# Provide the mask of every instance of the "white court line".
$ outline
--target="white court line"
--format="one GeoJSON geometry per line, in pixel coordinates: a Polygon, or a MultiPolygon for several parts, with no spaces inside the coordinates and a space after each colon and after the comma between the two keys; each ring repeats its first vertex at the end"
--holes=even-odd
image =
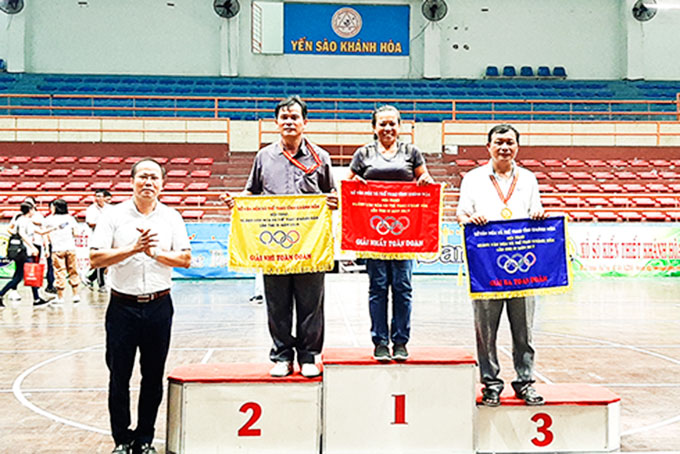
{"type": "Polygon", "coordinates": [[[207,364],[214,352],[214,349],[209,349],[204,356],[201,361],[201,364],[207,364]]]}
{"type": "MultiPolygon", "coordinates": [[[[26,377],[38,369],[46,365],[72,355],[102,348],[102,344],[94,346],[88,347],[61,354],[34,365],[24,371],[15,379],[12,389],[17,400],[25,407],[42,416],[57,422],[80,429],[89,431],[105,435],[111,435],[110,430],[105,430],[92,426],[67,419],[49,412],[35,405],[27,399],[21,386],[26,377]]],[[[154,443],[165,443],[165,441],[160,439],[154,439],[154,443]]]]}

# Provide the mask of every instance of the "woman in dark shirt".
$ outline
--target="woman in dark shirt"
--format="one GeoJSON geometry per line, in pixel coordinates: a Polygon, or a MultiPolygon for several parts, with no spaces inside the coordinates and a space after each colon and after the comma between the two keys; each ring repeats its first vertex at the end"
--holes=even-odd
{"type": "MultiPolygon", "coordinates": [[[[371,336],[375,346],[374,357],[380,361],[388,361],[392,359],[402,361],[408,358],[407,344],[410,336],[410,321],[412,297],[412,260],[399,260],[367,259],[366,266],[369,277],[369,310],[371,318],[371,336]],[[393,305],[391,324],[388,328],[388,293],[391,286],[393,305]],[[389,346],[390,339],[393,344],[393,351],[390,355],[389,346]]],[[[370,180],[393,181],[415,181],[420,185],[435,183],[427,170],[423,156],[419,149],[413,145],[399,141],[401,121],[399,112],[394,106],[384,105],[373,112],[372,121],[375,141],[360,148],[354,153],[351,164],[349,179],[364,181],[370,180]]]]}

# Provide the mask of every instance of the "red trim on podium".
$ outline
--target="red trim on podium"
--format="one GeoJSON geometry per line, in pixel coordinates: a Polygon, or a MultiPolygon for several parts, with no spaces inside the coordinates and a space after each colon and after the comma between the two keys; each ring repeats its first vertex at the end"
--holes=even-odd
{"type": "Polygon", "coordinates": [[[329,348],[324,350],[322,354],[322,361],[326,366],[333,365],[392,365],[397,364],[420,365],[475,365],[476,361],[471,354],[461,349],[442,347],[415,347],[409,349],[409,357],[406,361],[400,362],[393,361],[387,362],[379,362],[373,358],[373,348],[329,348]]]}
{"type": "MultiPolygon", "coordinates": [[[[180,383],[316,383],[321,381],[323,377],[306,378],[300,375],[299,369],[296,365],[294,373],[286,377],[273,377],[268,373],[274,364],[252,363],[233,363],[221,364],[196,364],[180,366],[171,371],[168,377],[168,381],[180,383]]],[[[316,365],[321,368],[321,364],[316,365]]]]}
{"type": "MultiPolygon", "coordinates": [[[[566,405],[589,406],[606,405],[621,401],[620,397],[605,387],[595,385],[583,384],[535,384],[534,386],[539,394],[543,396],[545,400],[545,405],[566,405]]],[[[522,406],[526,405],[524,401],[516,398],[510,385],[506,385],[501,396],[501,406],[522,406]]],[[[476,404],[481,405],[481,393],[482,385],[477,385],[476,404]]]]}

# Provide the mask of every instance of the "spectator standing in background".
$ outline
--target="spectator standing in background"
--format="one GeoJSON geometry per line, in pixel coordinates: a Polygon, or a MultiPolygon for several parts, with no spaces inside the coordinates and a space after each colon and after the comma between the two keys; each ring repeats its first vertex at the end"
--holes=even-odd
{"type": "MultiPolygon", "coordinates": [[[[111,194],[108,190],[102,189],[95,190],[95,202],[86,209],[86,224],[94,231],[98,221],[103,212],[110,206],[111,194]]],[[[94,282],[97,281],[100,292],[106,292],[106,284],[105,280],[106,268],[99,268],[93,269],[91,268],[87,273],[83,280],[85,285],[91,289],[94,289],[94,282]]]]}
{"type": "Polygon", "coordinates": [[[68,212],[67,203],[62,199],[57,199],[51,203],[51,207],[53,214],[46,219],[46,232],[49,236],[52,247],[53,261],[56,274],[56,280],[57,298],[54,303],[64,303],[64,292],[67,276],[72,290],[72,302],[76,303],[80,301],[80,297],[78,291],[80,280],[77,270],[76,248],[75,241],[77,222],[68,212]]]}

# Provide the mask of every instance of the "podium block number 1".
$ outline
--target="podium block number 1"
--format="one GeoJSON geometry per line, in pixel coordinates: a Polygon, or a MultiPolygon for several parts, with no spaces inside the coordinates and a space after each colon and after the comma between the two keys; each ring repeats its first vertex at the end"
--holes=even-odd
{"type": "Polygon", "coordinates": [[[254,402],[247,402],[242,405],[239,410],[241,413],[245,413],[252,412],[250,417],[240,429],[238,430],[237,435],[240,437],[257,437],[261,436],[261,429],[251,427],[260,419],[262,412],[262,407],[258,403],[254,402]]]}
{"type": "Polygon", "coordinates": [[[538,413],[532,416],[531,421],[532,421],[540,425],[537,426],[537,432],[541,435],[531,439],[532,444],[538,447],[545,447],[550,445],[554,439],[554,436],[550,429],[553,423],[551,416],[546,413],[538,413]]]}
{"type": "Polygon", "coordinates": [[[400,394],[398,395],[392,395],[395,404],[394,421],[391,423],[394,425],[407,425],[406,416],[406,394],[400,394]]]}

